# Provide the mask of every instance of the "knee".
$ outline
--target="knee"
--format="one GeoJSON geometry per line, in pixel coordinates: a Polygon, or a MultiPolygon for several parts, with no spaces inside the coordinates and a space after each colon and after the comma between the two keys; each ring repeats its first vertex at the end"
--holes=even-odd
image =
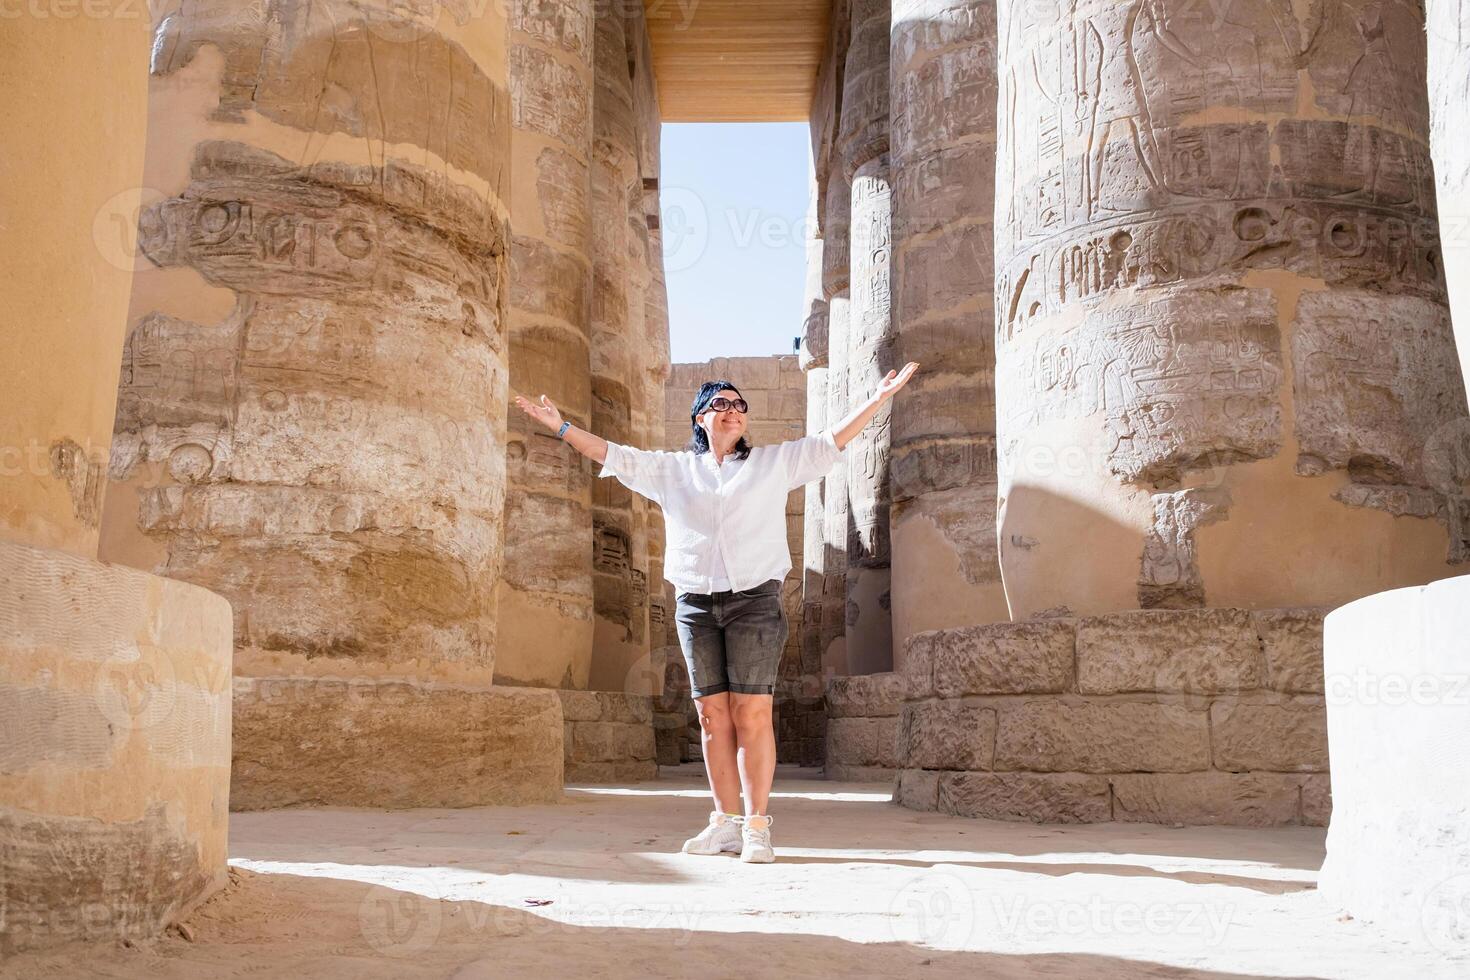
{"type": "Polygon", "coordinates": [[[737,703],[733,711],[733,720],[735,728],[742,733],[758,734],[772,727],[772,705],[769,697],[760,699],[744,700],[737,703]]]}
{"type": "Polygon", "coordinates": [[[731,713],[727,706],[699,704],[698,717],[701,728],[706,737],[729,734],[733,729],[731,713]]]}

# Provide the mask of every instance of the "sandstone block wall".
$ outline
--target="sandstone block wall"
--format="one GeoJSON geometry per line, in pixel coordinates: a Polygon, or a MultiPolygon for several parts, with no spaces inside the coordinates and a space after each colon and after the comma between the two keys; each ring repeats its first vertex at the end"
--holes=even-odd
{"type": "Polygon", "coordinates": [[[874,674],[832,678],[826,684],[827,727],[825,743],[825,772],[828,779],[893,783],[898,771],[899,731],[907,689],[904,676],[893,671],[874,674]]]}
{"type": "Polygon", "coordinates": [[[561,699],[564,730],[565,779],[567,783],[614,783],[643,781],[656,777],[659,761],[656,750],[653,711],[654,699],[650,696],[604,692],[564,690],[557,692],[561,699]]]}
{"type": "Polygon", "coordinates": [[[1464,391],[1448,316],[1429,154],[1423,6],[1411,0],[1346,0],[1281,11],[1269,5],[1241,5],[1222,23],[1198,5],[1168,0],[1141,8],[1120,0],[1091,0],[1074,6],[1001,3],[995,290],[1001,558],[1010,610],[1017,619],[1048,611],[1088,615],[1133,608],[1328,606],[1387,588],[1442,577],[1467,558],[1465,473],[1444,448],[1465,425],[1464,391]]]}
{"type": "Polygon", "coordinates": [[[653,721],[657,762],[661,766],[673,766],[702,760],[701,728],[698,721],[696,708],[691,698],[690,678],[675,636],[674,644],[666,645],[662,653],[663,662],[662,689],[652,699],[653,721]]]}
{"type": "Polygon", "coordinates": [[[235,729],[231,805],[237,811],[304,805],[388,807],[450,807],[551,802],[560,798],[563,781],[563,733],[561,705],[554,690],[425,683],[386,678],[238,677],[234,682],[235,729]]]}
{"type": "Polygon", "coordinates": [[[1094,617],[1051,619],[933,631],[911,636],[901,679],[904,704],[898,731],[898,801],[909,807],[996,819],[1065,822],[1127,821],[1236,825],[1325,824],[1330,808],[1320,609],[1248,610],[1230,609],[1137,611],[1094,617]]]}

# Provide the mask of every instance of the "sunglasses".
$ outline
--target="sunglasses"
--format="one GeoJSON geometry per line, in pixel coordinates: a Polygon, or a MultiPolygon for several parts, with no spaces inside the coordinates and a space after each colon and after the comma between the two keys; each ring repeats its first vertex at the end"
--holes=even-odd
{"type": "Polygon", "coordinates": [[[722,396],[717,396],[708,403],[707,408],[717,412],[727,411],[733,409],[741,414],[746,414],[749,408],[748,404],[742,397],[732,400],[722,396]]]}

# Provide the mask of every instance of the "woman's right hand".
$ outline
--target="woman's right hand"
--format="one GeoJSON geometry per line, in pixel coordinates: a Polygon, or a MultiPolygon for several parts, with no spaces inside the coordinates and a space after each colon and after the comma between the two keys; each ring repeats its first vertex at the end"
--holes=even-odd
{"type": "Polygon", "coordinates": [[[541,423],[554,432],[560,429],[563,422],[560,412],[545,394],[540,396],[539,403],[531,401],[523,396],[516,396],[515,403],[524,413],[541,423]]]}

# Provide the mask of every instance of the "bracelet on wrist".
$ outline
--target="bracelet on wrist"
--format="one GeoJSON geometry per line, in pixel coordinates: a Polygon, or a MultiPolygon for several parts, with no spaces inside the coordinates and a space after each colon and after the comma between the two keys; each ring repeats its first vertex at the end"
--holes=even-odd
{"type": "Polygon", "coordinates": [[[565,436],[572,424],[568,421],[563,421],[557,433],[558,438],[564,440],[565,436]]]}

